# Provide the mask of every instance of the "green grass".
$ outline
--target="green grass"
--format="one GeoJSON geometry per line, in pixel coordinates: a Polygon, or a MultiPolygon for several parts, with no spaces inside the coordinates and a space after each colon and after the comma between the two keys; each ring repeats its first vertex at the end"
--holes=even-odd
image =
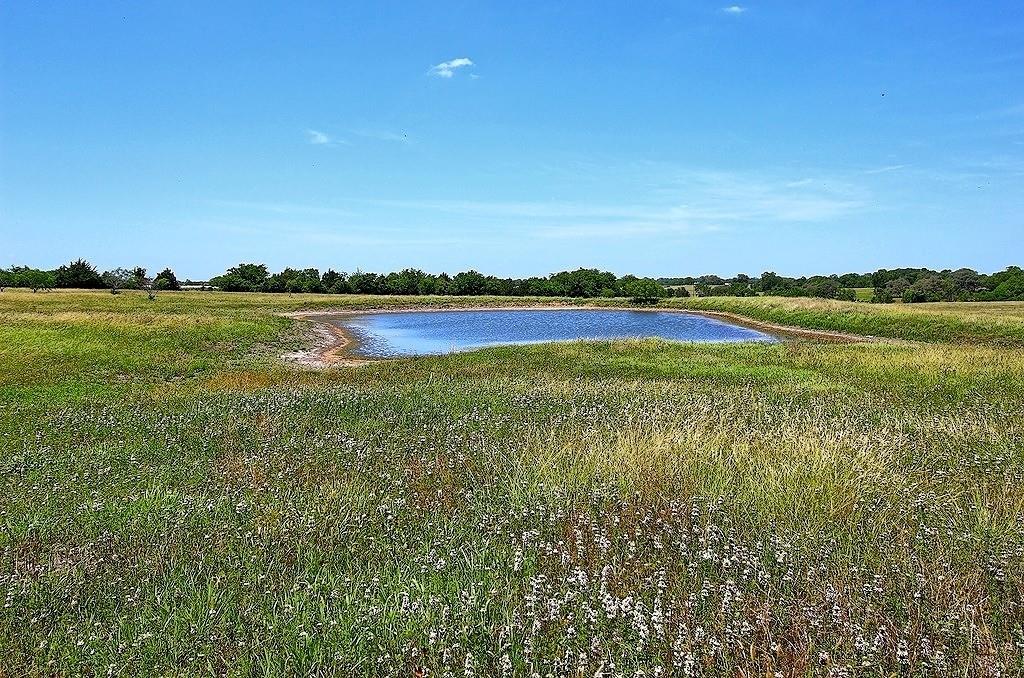
{"type": "MultiPolygon", "coordinates": [[[[274,313],[308,308],[393,306],[439,302],[424,299],[206,294],[119,295],[0,293],[0,643],[3,675],[502,675],[687,675],[1015,675],[1024,670],[1024,352],[1019,350],[1024,304],[987,304],[886,307],[800,300],[682,299],[671,303],[836,331],[863,328],[921,343],[686,345],[661,341],[581,342],[513,347],[323,371],[301,370],[275,358],[302,343],[301,326],[274,313]]],[[[443,303],[505,305],[501,299],[443,299],[443,303]]]]}
{"type": "Polygon", "coordinates": [[[869,301],[873,298],[874,294],[874,288],[869,287],[865,288],[853,288],[856,295],[858,301],[869,301]]]}
{"type": "Polygon", "coordinates": [[[708,297],[670,300],[664,305],[681,308],[729,312],[755,320],[804,328],[915,341],[999,345],[1009,347],[1024,347],[1024,302],[897,304],[882,305],[803,298],[765,297],[745,298],[708,297]]]}

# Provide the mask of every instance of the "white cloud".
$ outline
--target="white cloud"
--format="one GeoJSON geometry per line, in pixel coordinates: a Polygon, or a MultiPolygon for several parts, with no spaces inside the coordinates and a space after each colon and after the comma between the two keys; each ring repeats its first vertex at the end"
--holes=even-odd
{"type": "Polygon", "coordinates": [[[730,5],[732,6],[723,7],[721,11],[728,14],[735,15],[743,14],[746,10],[746,8],[738,5],[730,5]]]}
{"type": "Polygon", "coordinates": [[[433,75],[444,78],[452,78],[457,69],[475,65],[474,62],[468,58],[463,57],[444,62],[431,67],[430,72],[433,75]]]}
{"type": "Polygon", "coordinates": [[[306,131],[309,143],[316,145],[326,145],[331,143],[330,137],[324,133],[316,130],[308,129],[306,131]]]}
{"type": "Polygon", "coordinates": [[[340,145],[349,143],[347,141],[340,139],[336,139],[324,132],[312,129],[307,129],[306,132],[308,143],[313,145],[330,146],[340,145]]]}

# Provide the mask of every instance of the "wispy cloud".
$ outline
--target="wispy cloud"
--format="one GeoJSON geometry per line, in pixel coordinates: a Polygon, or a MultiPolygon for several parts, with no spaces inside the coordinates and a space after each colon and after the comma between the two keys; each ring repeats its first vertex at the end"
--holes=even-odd
{"type": "Polygon", "coordinates": [[[324,132],[312,129],[306,129],[307,142],[313,145],[329,146],[347,144],[346,140],[336,139],[324,132]]]}
{"type": "MultiPolygon", "coordinates": [[[[620,238],[627,236],[688,237],[723,230],[741,230],[766,226],[806,224],[822,225],[867,209],[871,202],[867,189],[838,177],[792,178],[772,172],[718,172],[687,170],[675,170],[661,177],[658,188],[623,196],[621,202],[461,200],[435,199],[389,199],[341,198],[332,206],[313,206],[283,203],[244,203],[220,202],[222,206],[264,211],[302,222],[313,221],[322,225],[347,223],[358,224],[417,224],[443,234],[485,232],[498,241],[534,237],[553,239],[620,238]]],[[[402,237],[400,227],[394,237],[402,237]]]]}
{"type": "Polygon", "coordinates": [[[406,132],[375,128],[360,128],[352,130],[352,134],[361,137],[381,141],[401,143],[408,144],[412,142],[409,136],[406,132]]]}
{"type": "Polygon", "coordinates": [[[897,164],[893,165],[889,165],[875,168],[866,169],[862,171],[862,174],[870,175],[887,173],[901,170],[907,168],[908,166],[904,164],[897,164]]]}
{"type": "Polygon", "coordinates": [[[736,5],[731,5],[722,8],[721,11],[724,13],[732,15],[738,15],[746,12],[746,8],[742,6],[736,5]]]}
{"type": "Polygon", "coordinates": [[[461,68],[473,66],[474,62],[470,59],[465,57],[460,57],[432,66],[429,72],[435,76],[443,78],[452,78],[457,70],[461,68]]]}

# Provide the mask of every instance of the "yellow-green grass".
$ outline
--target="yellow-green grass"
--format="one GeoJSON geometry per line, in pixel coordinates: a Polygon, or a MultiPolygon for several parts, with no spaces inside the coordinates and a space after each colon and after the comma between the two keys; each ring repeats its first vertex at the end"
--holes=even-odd
{"type": "Polygon", "coordinates": [[[858,301],[869,301],[873,298],[874,294],[874,288],[868,287],[864,288],[852,288],[856,295],[858,301]]]}
{"type": "MultiPolygon", "coordinates": [[[[933,319],[972,337],[965,342],[741,345],[687,345],[655,340],[524,345],[315,372],[281,363],[275,357],[302,343],[301,325],[274,314],[288,310],[438,303],[423,299],[186,293],[158,295],[0,293],[0,621],[1,675],[638,675],[1015,675],[1024,657],[1024,354],[1007,340],[1022,320],[1021,305],[932,305],[899,310],[803,300],[722,300],[710,310],[769,315],[806,313],[805,321],[859,326],[870,316],[917,333],[933,319]]],[[[502,299],[444,299],[444,303],[506,305],[502,299]]]]}

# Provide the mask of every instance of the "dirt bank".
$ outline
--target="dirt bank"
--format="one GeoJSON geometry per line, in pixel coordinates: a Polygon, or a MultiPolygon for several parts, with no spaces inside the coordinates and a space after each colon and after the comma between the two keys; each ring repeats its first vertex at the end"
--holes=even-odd
{"type": "Polygon", "coordinates": [[[428,307],[318,311],[302,311],[281,315],[306,322],[310,325],[311,347],[282,356],[285,360],[309,367],[320,368],[339,366],[360,366],[380,360],[356,356],[353,352],[358,346],[357,338],[336,321],[346,317],[371,313],[439,312],[533,310],[626,310],[635,311],[685,313],[727,320],[731,323],[790,339],[820,341],[838,343],[875,342],[880,338],[837,332],[802,328],[763,322],[729,312],[651,307],[603,306],[526,305],[493,307],[488,306],[451,308],[447,307],[428,307]]]}

